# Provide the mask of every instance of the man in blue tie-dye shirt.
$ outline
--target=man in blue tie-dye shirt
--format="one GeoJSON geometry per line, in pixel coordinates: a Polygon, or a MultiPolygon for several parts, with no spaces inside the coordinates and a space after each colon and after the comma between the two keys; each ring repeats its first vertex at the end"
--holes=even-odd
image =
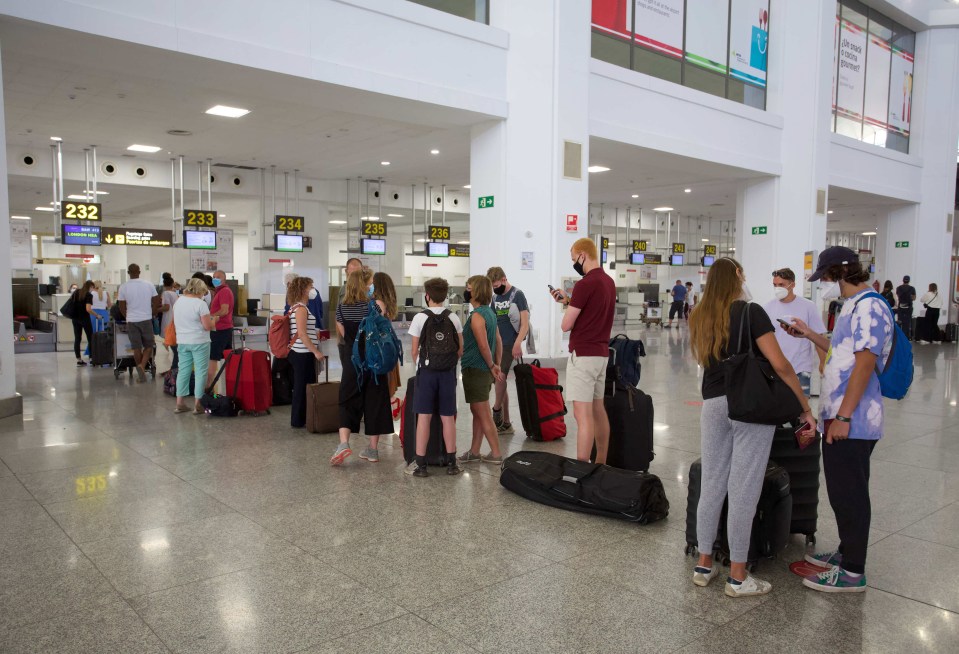
{"type": "Polygon", "coordinates": [[[828,352],[820,397],[820,415],[825,437],[823,448],[823,465],[830,504],[835,514],[840,541],[837,551],[806,556],[806,561],[825,570],[805,578],[802,584],[813,589],[828,592],[861,592],[866,590],[865,565],[871,514],[869,491],[870,456],[883,431],[883,403],[877,371],[882,369],[889,357],[894,329],[893,316],[887,303],[868,286],[869,271],[861,265],[857,254],[847,248],[836,246],[823,251],[810,281],[822,280],[820,298],[828,300],[843,296],[845,302],[834,327],[831,343],[797,318],[789,333],[809,340],[822,350],[828,352]]]}

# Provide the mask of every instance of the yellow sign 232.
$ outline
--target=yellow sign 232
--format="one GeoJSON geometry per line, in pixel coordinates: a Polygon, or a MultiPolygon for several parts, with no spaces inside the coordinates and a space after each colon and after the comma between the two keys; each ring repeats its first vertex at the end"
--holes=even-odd
{"type": "Polygon", "coordinates": [[[62,204],[63,217],[67,219],[95,221],[101,220],[100,207],[100,203],[66,202],[62,204]]]}

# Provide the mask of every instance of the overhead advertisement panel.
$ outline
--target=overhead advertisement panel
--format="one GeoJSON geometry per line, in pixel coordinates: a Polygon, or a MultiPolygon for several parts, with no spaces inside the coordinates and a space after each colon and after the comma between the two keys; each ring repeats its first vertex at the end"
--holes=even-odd
{"type": "Polygon", "coordinates": [[[889,113],[888,124],[889,129],[908,137],[910,129],[913,76],[913,55],[893,47],[891,62],[889,113]]]}
{"type": "Polygon", "coordinates": [[[889,81],[891,61],[891,47],[887,42],[875,36],[869,36],[867,56],[868,66],[866,70],[864,113],[865,121],[870,124],[882,128],[886,128],[888,119],[889,81]]]}
{"type": "Polygon", "coordinates": [[[846,20],[842,20],[840,32],[838,74],[839,80],[837,94],[837,115],[857,120],[862,119],[864,100],[866,45],[866,34],[860,27],[846,20]]]}
{"type": "Polygon", "coordinates": [[[635,42],[665,55],[677,58],[683,58],[683,29],[685,0],[635,0],[634,8],[635,14],[635,42]]]}
{"type": "Polygon", "coordinates": [[[632,20],[632,0],[592,0],[592,25],[594,29],[608,34],[626,39],[631,38],[632,20]]]}
{"type": "Polygon", "coordinates": [[[730,76],[763,88],[766,86],[769,18],[769,0],[731,0],[729,52],[730,76]]]}
{"type": "Polygon", "coordinates": [[[727,70],[727,53],[729,0],[687,0],[686,25],[686,61],[724,75],[727,70]]]}

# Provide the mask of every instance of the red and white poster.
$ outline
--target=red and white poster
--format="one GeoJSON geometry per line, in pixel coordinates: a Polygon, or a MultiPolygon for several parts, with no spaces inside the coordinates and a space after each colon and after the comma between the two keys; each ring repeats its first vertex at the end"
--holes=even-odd
{"type": "Polygon", "coordinates": [[[665,55],[677,58],[683,58],[683,44],[684,0],[635,0],[634,8],[635,14],[635,33],[634,38],[636,43],[665,55]]]}
{"type": "Polygon", "coordinates": [[[908,137],[910,130],[914,59],[912,54],[893,48],[892,52],[889,97],[889,112],[888,125],[889,129],[908,137]]]}
{"type": "Polygon", "coordinates": [[[632,19],[632,0],[592,0],[592,27],[598,31],[626,39],[631,39],[632,19]]]}
{"type": "Polygon", "coordinates": [[[573,233],[578,232],[578,214],[566,214],[566,233],[573,233]]]}
{"type": "Polygon", "coordinates": [[[856,120],[860,120],[863,114],[866,50],[866,34],[862,28],[844,19],[841,24],[838,63],[837,115],[856,120]]]}
{"type": "Polygon", "coordinates": [[[887,125],[888,114],[889,82],[891,55],[891,47],[887,42],[875,36],[869,36],[865,88],[864,118],[866,123],[884,129],[887,125]]]}

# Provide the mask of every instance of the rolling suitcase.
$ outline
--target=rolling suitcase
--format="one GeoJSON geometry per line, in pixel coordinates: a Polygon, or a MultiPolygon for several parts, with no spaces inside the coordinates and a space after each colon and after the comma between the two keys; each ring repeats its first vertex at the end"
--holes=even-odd
{"type": "Polygon", "coordinates": [[[504,487],[528,499],[547,505],[568,510],[632,521],[642,525],[663,519],[668,516],[669,504],[661,480],[653,474],[618,469],[603,465],[580,461],[541,451],[522,451],[508,457],[503,463],[500,481],[504,487]]]}
{"type": "Polygon", "coordinates": [[[655,455],[653,445],[653,426],[654,414],[652,398],[637,388],[614,383],[613,394],[604,396],[604,402],[610,425],[609,445],[606,464],[618,468],[637,471],[647,471],[655,455]]]}
{"type": "MultiPolygon", "coordinates": [[[[752,524],[747,562],[751,569],[762,558],[772,558],[785,548],[789,540],[792,506],[789,476],[784,468],[770,461],[765,472],[762,489],[752,524]]],[[[698,551],[698,541],[696,531],[696,519],[701,487],[701,460],[697,460],[690,466],[686,522],[686,554],[698,551]]],[[[712,553],[715,559],[725,565],[729,564],[729,549],[726,528],[728,504],[724,501],[717,532],[717,537],[712,553]]]]}
{"type": "Polygon", "coordinates": [[[269,352],[246,349],[237,349],[224,351],[226,389],[237,389],[235,398],[241,411],[250,415],[261,415],[269,412],[272,401],[272,387],[270,357],[269,352]],[[240,372],[239,384],[235,386],[238,368],[240,372]],[[240,368],[241,357],[244,364],[240,368]]]}
{"type": "Polygon", "coordinates": [[[325,381],[319,381],[314,384],[308,384],[306,390],[306,402],[307,410],[306,429],[311,433],[328,433],[337,432],[340,426],[339,413],[339,403],[340,385],[339,381],[330,382],[327,362],[321,362],[325,372],[325,381]]]}
{"type": "MultiPolygon", "coordinates": [[[[416,415],[413,410],[416,377],[411,377],[407,382],[407,388],[401,409],[401,418],[400,437],[404,458],[407,464],[412,463],[415,458],[416,424],[416,415]]],[[[447,453],[443,436],[442,422],[439,415],[434,414],[430,426],[430,435],[427,447],[427,465],[445,466],[447,453]]]]}
{"type": "Polygon", "coordinates": [[[92,335],[92,342],[90,346],[91,356],[91,365],[98,366],[112,365],[114,362],[114,336],[113,338],[112,327],[110,331],[103,331],[97,332],[92,335]]]}
{"type": "Polygon", "coordinates": [[[528,437],[537,441],[550,441],[565,437],[566,433],[565,416],[567,409],[562,395],[563,387],[558,384],[558,371],[553,368],[541,368],[539,360],[534,360],[531,364],[521,363],[514,366],[517,392],[522,424],[528,437]]]}
{"type": "Polygon", "coordinates": [[[790,427],[784,427],[776,430],[769,458],[788,472],[792,502],[792,512],[790,533],[805,535],[807,545],[814,544],[817,529],[821,463],[821,438],[818,437],[804,449],[800,449],[796,440],[794,430],[790,427]]]}
{"type": "Polygon", "coordinates": [[[272,368],[271,372],[272,380],[272,404],[276,406],[292,405],[293,382],[293,370],[291,365],[287,359],[274,357],[272,363],[272,368]]]}

